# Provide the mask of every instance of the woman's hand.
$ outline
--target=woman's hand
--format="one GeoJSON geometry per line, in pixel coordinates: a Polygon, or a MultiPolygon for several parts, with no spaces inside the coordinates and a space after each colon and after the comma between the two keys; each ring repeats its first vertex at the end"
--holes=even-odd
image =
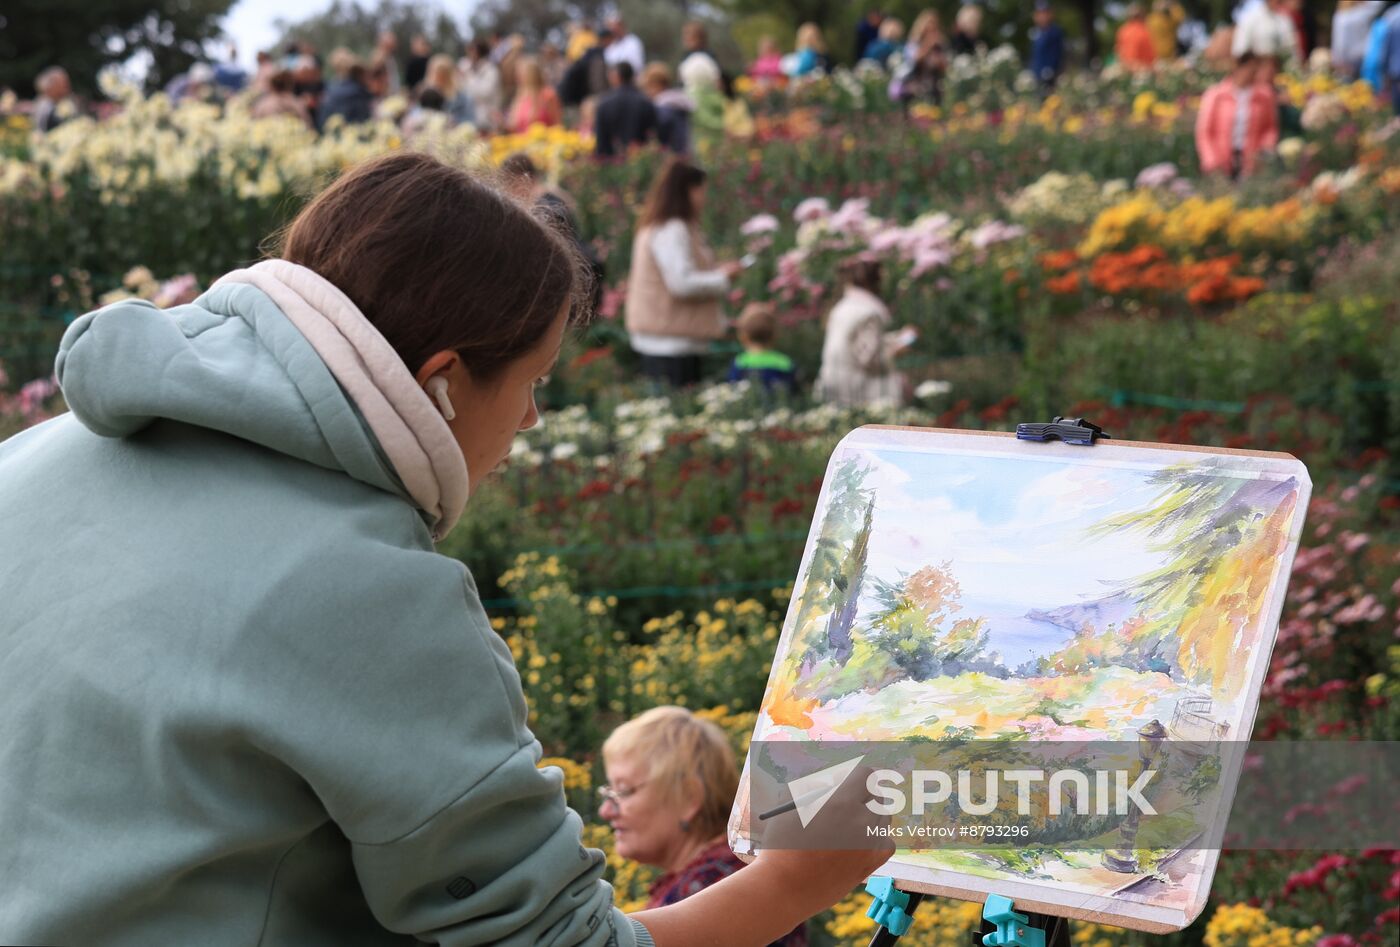
{"type": "Polygon", "coordinates": [[[863,768],[850,776],[805,828],[794,811],[773,819],[763,828],[756,862],[677,904],[632,915],[646,926],[659,947],[724,944],[730,947],[762,947],[783,936],[795,926],[841,900],[894,855],[894,843],[869,827],[888,823],[888,817],[875,816],[865,804],[873,798],[866,787],[869,771],[863,768]]]}
{"type": "Polygon", "coordinates": [[[745,269],[744,264],[740,261],[728,261],[719,265],[718,269],[725,274],[726,277],[732,281],[745,269]]]}

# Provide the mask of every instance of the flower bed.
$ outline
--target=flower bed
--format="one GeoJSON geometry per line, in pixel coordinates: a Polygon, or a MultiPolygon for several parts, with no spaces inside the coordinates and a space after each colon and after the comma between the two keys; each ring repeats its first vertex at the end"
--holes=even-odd
{"type": "MultiPolygon", "coordinates": [[[[1400,270],[1393,232],[1400,214],[1400,136],[1369,94],[1315,75],[1284,78],[1285,99],[1302,111],[1303,137],[1284,144],[1279,163],[1236,190],[1195,175],[1190,116],[1208,77],[1188,69],[1154,76],[1071,77],[1042,104],[1001,55],[958,64],[943,108],[917,107],[902,116],[874,74],[840,74],[767,98],[755,93],[756,137],[722,144],[709,158],[717,192],[705,222],[722,256],[757,253],[733,299],[776,298],[784,326],[780,347],[813,372],[840,261],[854,253],[884,260],[896,320],[922,329],[920,346],[902,362],[922,396],[910,407],[848,411],[722,385],[675,397],[647,397],[617,323],[635,209],[660,157],[648,152],[611,166],[583,161],[585,142],[559,129],[485,140],[468,130],[432,129],[417,143],[466,166],[486,166],[521,148],[560,176],[577,197],[581,226],[610,265],[604,317],[571,350],[548,390],[543,425],[519,439],[503,474],[483,487],[442,551],[468,563],[527,686],[534,729],[564,773],[570,801],[590,816],[599,742],[613,724],[658,703],[682,703],[721,723],[741,752],[753,721],[828,455],[839,436],[862,422],[1007,429],[1018,420],[1084,413],[1120,438],[1292,451],[1308,462],[1317,486],[1257,724],[1267,739],[1395,739],[1400,729],[1400,650],[1394,643],[1400,559],[1391,453],[1400,449],[1400,270]]],[[[0,268],[0,346],[11,374],[0,374],[0,438],[63,409],[46,369],[64,318],[125,293],[177,305],[222,271],[256,255],[259,242],[344,164],[404,144],[388,123],[311,134],[152,98],[101,124],[74,123],[41,140],[8,125],[0,148],[0,221],[8,238],[0,268]]],[[[1078,924],[1075,944],[1342,945],[1394,942],[1400,887],[1394,853],[1225,853],[1207,914],[1189,931],[1163,940],[1078,924]]],[[[922,910],[909,944],[963,942],[977,923],[978,907],[933,899],[922,910]]],[[[865,943],[864,896],[853,895],[817,923],[831,943],[865,943]]],[[[652,873],[608,855],[622,905],[639,907],[652,873]]],[[[586,839],[607,848],[607,829],[592,821],[586,839]]]]}

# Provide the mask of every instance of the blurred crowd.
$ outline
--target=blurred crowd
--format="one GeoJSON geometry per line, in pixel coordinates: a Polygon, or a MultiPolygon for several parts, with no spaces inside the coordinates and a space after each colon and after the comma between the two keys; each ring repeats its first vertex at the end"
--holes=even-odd
{"type": "MultiPolygon", "coordinates": [[[[172,101],[222,104],[237,96],[254,118],[287,117],[316,129],[375,120],[396,122],[407,138],[426,128],[469,124],[484,134],[520,134],[539,126],[567,126],[591,138],[599,160],[617,159],[637,147],[658,146],[672,152],[639,214],[627,284],[626,327],[644,374],[661,386],[685,386],[701,381],[702,357],[714,340],[734,331],[743,350],[728,369],[731,381],[750,380],[765,391],[795,392],[800,373],[784,352],[772,309],[756,303],[731,324],[721,307],[748,260],[716,260],[700,228],[707,175],[693,156],[748,123],[748,102],[803,86],[843,65],[884,86],[893,102],[937,106],[949,81],[990,54],[986,10],[966,2],[947,23],[930,8],[909,23],[871,9],[855,25],[853,46],[839,54],[828,46],[822,24],[804,22],[786,45],[773,35],[759,37],[743,72],[723,69],[705,22],[690,21],[681,28],[678,57],[648,58],[646,45],[620,16],[560,28],[558,41],[529,46],[520,35],[491,34],[474,38],[459,51],[437,50],[424,35],[412,36],[404,52],[395,33],[385,29],[367,52],[338,47],[325,56],[305,41],[260,54],[251,74],[235,62],[197,63],[163,89],[172,101]]],[[[1149,91],[1159,69],[1194,61],[1222,77],[1201,96],[1195,119],[1195,141],[1202,173],[1240,180],[1266,165],[1299,116],[1277,94],[1279,72],[1306,63],[1369,84],[1400,111],[1400,2],[1339,2],[1322,37],[1316,9],[1297,0],[1243,0],[1215,27],[1191,17],[1178,0],[1123,3],[1105,68],[1136,74],[1149,91]]],[[[843,272],[843,294],[829,315],[822,365],[807,379],[818,398],[852,404],[909,398],[894,359],[916,341],[911,329],[893,326],[878,265],[865,263],[843,272]]],[[[1052,97],[1072,58],[1083,61],[1082,41],[1072,37],[1054,0],[1034,0],[1026,74],[1041,96],[1052,97]]],[[[603,285],[601,263],[574,223],[571,201],[523,154],[515,154],[502,169],[508,188],[557,217],[595,271],[595,291],[603,285]]],[[[84,111],[63,68],[55,65],[36,78],[36,99],[27,105],[34,129],[44,134],[84,111]]]]}
{"type": "MultiPolygon", "coordinates": [[[[693,153],[696,141],[718,137],[749,122],[742,90],[764,94],[828,74],[838,63],[819,23],[803,23],[785,47],[776,36],[762,35],[744,72],[726,71],[710,47],[709,27],[697,20],[683,25],[680,54],[674,61],[649,60],[644,43],[618,15],[599,23],[572,22],[556,32],[562,41],[529,46],[519,34],[477,36],[458,50],[436,50],[425,35],[415,35],[403,51],[395,32],[384,30],[368,52],[337,48],[324,55],[307,42],[290,42],[283,50],[260,52],[252,74],[235,62],[197,63],[164,88],[173,101],[221,102],[242,95],[254,117],[289,116],[319,130],[331,122],[395,121],[410,135],[429,122],[472,125],[485,134],[525,132],[529,127],[566,125],[592,137],[599,157],[616,157],[635,145],[653,142],[679,154],[693,153]]],[[[1319,47],[1330,52],[1331,68],[1348,79],[1363,78],[1400,110],[1400,4],[1373,0],[1341,0],[1332,17],[1330,43],[1318,35],[1317,11],[1299,0],[1242,0],[1227,21],[1214,27],[1189,15],[1178,0],[1124,4],[1107,64],[1142,74],[1186,56],[1228,75],[1237,108],[1217,94],[1209,124],[1216,134],[1231,112],[1237,123],[1251,100],[1264,107],[1265,96],[1243,96],[1240,82],[1265,91],[1280,68],[1308,60],[1319,47]]],[[[856,24],[854,45],[839,62],[887,75],[889,97],[902,103],[940,103],[945,81],[958,59],[988,52],[982,5],[967,2],[946,26],[938,12],[928,8],[909,23],[871,9],[856,24]]],[[[1026,68],[1046,96],[1051,93],[1069,64],[1067,32],[1052,0],[1036,0],[1026,68]]],[[[21,105],[41,133],[84,111],[62,66],[53,66],[37,77],[35,101],[21,105]]]]}

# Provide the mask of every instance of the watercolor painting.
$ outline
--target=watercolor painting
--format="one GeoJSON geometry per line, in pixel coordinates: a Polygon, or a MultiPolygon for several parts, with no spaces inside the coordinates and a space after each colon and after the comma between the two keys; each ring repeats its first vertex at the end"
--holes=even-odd
{"type": "MultiPolygon", "coordinates": [[[[961,433],[863,428],[843,439],[830,464],[754,737],[758,740],[1137,741],[1146,728],[1160,728],[1167,740],[1247,740],[1311,486],[1304,466],[1289,455],[1203,452],[1105,443],[1086,448],[961,433]]],[[[908,853],[900,862],[936,871],[944,888],[950,873],[1059,886],[1070,896],[1099,895],[1189,909],[1204,898],[1215,861],[1201,852],[1155,852],[1119,871],[1105,869],[1100,852],[1075,854],[1067,851],[1037,854],[957,851],[908,853]],[[1185,873],[1154,894],[1139,881],[1185,873]]]]}

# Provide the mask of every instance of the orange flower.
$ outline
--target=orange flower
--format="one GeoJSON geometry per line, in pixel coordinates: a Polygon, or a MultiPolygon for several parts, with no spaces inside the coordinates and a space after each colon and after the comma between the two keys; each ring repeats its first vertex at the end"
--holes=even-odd
{"type": "Polygon", "coordinates": [[[1130,265],[1141,267],[1167,258],[1167,254],[1161,247],[1144,244],[1136,247],[1124,255],[1125,261],[1130,265]]]}
{"type": "Polygon", "coordinates": [[[1081,279],[1079,271],[1071,271],[1060,276],[1047,279],[1046,286],[1051,293],[1060,294],[1068,294],[1078,292],[1081,287],[1081,279]]]}
{"type": "Polygon", "coordinates": [[[1178,267],[1168,262],[1160,262],[1149,265],[1141,273],[1137,282],[1141,288],[1159,291],[1168,291],[1178,286],[1180,282],[1180,271],[1178,267]]]}
{"type": "Polygon", "coordinates": [[[1223,279],[1228,277],[1239,264],[1241,258],[1237,255],[1229,255],[1182,265],[1181,274],[1184,281],[1190,283],[1198,282],[1212,279],[1223,279]]]}
{"type": "Polygon", "coordinates": [[[1229,282],[1229,277],[1210,276],[1197,282],[1191,286],[1187,294],[1188,301],[1193,304],[1200,305],[1217,302],[1225,298],[1229,282]]]}
{"type": "Polygon", "coordinates": [[[1076,252],[1072,250],[1048,252],[1041,255],[1040,260],[1043,269],[1051,272],[1067,270],[1078,264],[1079,258],[1076,252]]]}

